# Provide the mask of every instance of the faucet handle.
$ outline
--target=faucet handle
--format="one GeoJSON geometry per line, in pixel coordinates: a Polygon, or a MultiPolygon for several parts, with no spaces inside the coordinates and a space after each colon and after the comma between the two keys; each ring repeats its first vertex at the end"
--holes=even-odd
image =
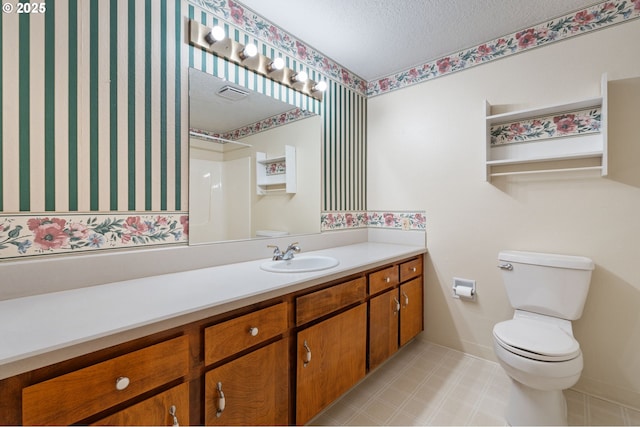
{"type": "Polygon", "coordinates": [[[294,242],[290,244],[289,244],[286,250],[286,251],[290,250],[294,250],[295,252],[299,252],[300,250],[300,249],[297,245],[300,243],[298,242],[294,242]]]}
{"type": "Polygon", "coordinates": [[[267,248],[274,248],[273,255],[273,260],[280,260],[282,256],[282,252],[281,251],[277,245],[267,245],[267,248]]]}

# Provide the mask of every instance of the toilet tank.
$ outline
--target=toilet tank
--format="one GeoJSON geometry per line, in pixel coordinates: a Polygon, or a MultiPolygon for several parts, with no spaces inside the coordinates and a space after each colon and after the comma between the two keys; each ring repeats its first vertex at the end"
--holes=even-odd
{"type": "Polygon", "coordinates": [[[569,320],[575,320],[581,317],[590,284],[591,275],[594,265],[592,260],[585,257],[532,252],[512,251],[501,251],[498,257],[505,287],[511,305],[516,309],[547,315],[569,320]],[[513,266],[510,270],[508,265],[513,266]]]}

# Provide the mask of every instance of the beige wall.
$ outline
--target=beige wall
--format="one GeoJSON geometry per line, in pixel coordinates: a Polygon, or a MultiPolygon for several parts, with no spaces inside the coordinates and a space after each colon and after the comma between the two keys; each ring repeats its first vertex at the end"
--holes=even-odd
{"type": "Polygon", "coordinates": [[[368,208],[373,210],[386,208],[426,210],[429,257],[426,279],[425,335],[428,340],[494,360],[491,330],[495,323],[513,316],[496,265],[496,257],[501,248],[585,255],[597,263],[583,317],[574,323],[574,330],[584,352],[585,367],[578,389],[640,408],[640,189],[640,115],[640,29],[640,22],[636,21],[563,41],[368,100],[368,208]],[[609,74],[609,155],[609,176],[603,179],[594,171],[495,178],[492,184],[484,180],[485,142],[484,100],[513,110],[600,96],[600,78],[603,71],[609,74]],[[453,276],[477,280],[478,296],[476,303],[450,298],[453,276]]]}

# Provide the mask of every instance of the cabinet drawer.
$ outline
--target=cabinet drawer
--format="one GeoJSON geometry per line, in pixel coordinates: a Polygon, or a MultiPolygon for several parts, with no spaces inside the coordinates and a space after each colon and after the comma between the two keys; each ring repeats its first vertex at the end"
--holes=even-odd
{"type": "Polygon", "coordinates": [[[366,296],[366,279],[362,277],[296,298],[296,325],[298,326],[328,314],[339,309],[363,300],[366,296]]]}
{"type": "Polygon", "coordinates": [[[283,333],[287,330],[287,303],[283,302],[276,305],[247,314],[212,326],[205,329],[204,336],[205,364],[211,364],[283,333]]]}
{"type": "Polygon", "coordinates": [[[400,264],[400,282],[404,282],[410,279],[417,277],[421,275],[423,271],[423,266],[422,257],[400,264]]]}
{"type": "Polygon", "coordinates": [[[398,266],[392,266],[382,270],[369,274],[369,294],[372,295],[392,287],[399,283],[398,266]]]}
{"type": "Polygon", "coordinates": [[[160,393],[132,406],[100,420],[92,425],[122,426],[173,426],[174,424],[189,425],[189,383],[183,383],[164,392],[160,393]]]}
{"type": "Polygon", "coordinates": [[[25,388],[22,392],[23,404],[22,412],[24,425],[42,424],[55,425],[76,423],[94,414],[188,374],[189,364],[188,337],[182,336],[177,338],[164,342],[75,371],[25,388]],[[127,381],[123,379],[128,378],[128,386],[118,391],[117,384],[118,380],[122,388],[127,381]]]}

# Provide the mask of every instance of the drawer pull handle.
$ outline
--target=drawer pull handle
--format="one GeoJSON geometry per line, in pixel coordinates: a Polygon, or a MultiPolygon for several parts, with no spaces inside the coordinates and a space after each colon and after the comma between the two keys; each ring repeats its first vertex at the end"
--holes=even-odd
{"type": "Polygon", "coordinates": [[[116,389],[120,391],[124,390],[128,387],[130,383],[130,379],[127,377],[122,376],[124,377],[118,377],[116,380],[116,389]]]}
{"type": "Polygon", "coordinates": [[[173,422],[172,426],[175,427],[179,427],[179,424],[178,419],[176,415],[176,407],[175,405],[171,405],[169,409],[169,413],[173,418],[173,422]]]}
{"type": "Polygon", "coordinates": [[[256,327],[250,327],[249,330],[249,334],[254,337],[258,335],[259,331],[260,330],[256,327]]]}
{"type": "Polygon", "coordinates": [[[403,295],[405,299],[405,303],[404,305],[406,308],[409,304],[409,299],[408,295],[404,292],[402,292],[403,295]]]}
{"type": "Polygon", "coordinates": [[[312,355],[310,347],[308,345],[307,341],[305,340],[303,344],[304,347],[306,351],[305,358],[303,365],[303,367],[308,367],[306,366],[310,363],[312,355]]]}
{"type": "Polygon", "coordinates": [[[396,315],[400,310],[400,304],[399,300],[395,297],[394,296],[394,301],[396,305],[395,304],[395,309],[393,314],[396,315]]]}
{"type": "Polygon", "coordinates": [[[217,385],[218,397],[217,408],[216,417],[220,417],[225,409],[226,403],[226,401],[224,393],[222,390],[222,383],[218,381],[217,385]]]}
{"type": "Polygon", "coordinates": [[[418,270],[417,269],[416,267],[412,267],[411,271],[414,273],[418,270]]]}

